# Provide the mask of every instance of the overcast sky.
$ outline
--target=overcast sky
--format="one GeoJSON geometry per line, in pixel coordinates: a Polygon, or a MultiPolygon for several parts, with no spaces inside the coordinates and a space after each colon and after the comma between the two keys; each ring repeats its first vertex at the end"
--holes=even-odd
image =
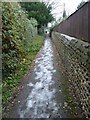
{"type": "MultiPolygon", "coordinates": [[[[42,1],[52,3],[52,1],[56,4],[54,6],[55,8],[52,12],[54,16],[56,19],[57,21],[61,16],[62,18],[63,8],[64,10],[64,5],[65,3],[65,7],[67,14],[68,15],[72,14],[74,12],[76,12],[74,11],[78,8],[77,7],[82,0],[22,0],[26,2],[28,2],[26,1],[31,2],[29,1],[34,2],[42,1]]],[[[10,1],[8,2],[13,1],[21,1],[19,0],[1,0],[4,1],[10,1]]],[[[83,0],[86,1],[88,0],[83,0]]]]}
{"type": "MultiPolygon", "coordinates": [[[[53,13],[56,19],[59,19],[62,15],[62,14],[64,7],[64,2],[65,4],[65,8],[68,15],[69,15],[74,12],[77,8],[78,5],[82,0],[43,0],[47,2],[47,1],[51,2],[49,1],[54,1],[55,3],[56,8],[54,9],[52,13],[53,13]]],[[[88,0],[83,0],[85,1],[86,1],[88,0]]]]}

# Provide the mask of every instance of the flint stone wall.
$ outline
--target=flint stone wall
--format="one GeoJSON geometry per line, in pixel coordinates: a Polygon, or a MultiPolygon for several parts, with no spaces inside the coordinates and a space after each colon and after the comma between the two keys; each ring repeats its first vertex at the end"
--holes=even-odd
{"type": "Polygon", "coordinates": [[[61,34],[57,32],[53,32],[52,35],[52,40],[57,49],[63,64],[64,64],[65,68],[66,72],[67,70],[67,75],[66,75],[68,79],[68,80],[73,87],[74,88],[73,92],[74,91],[78,101],[83,111],[83,114],[87,117],[85,118],[90,118],[90,44],[88,42],[84,42],[81,40],[67,36],[63,34],[61,34]]]}

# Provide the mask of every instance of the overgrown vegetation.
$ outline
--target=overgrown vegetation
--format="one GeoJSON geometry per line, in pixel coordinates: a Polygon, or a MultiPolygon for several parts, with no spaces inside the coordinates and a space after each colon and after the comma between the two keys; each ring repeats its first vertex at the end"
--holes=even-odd
{"type": "Polygon", "coordinates": [[[41,34],[42,34],[42,33],[44,29],[47,25],[48,23],[54,20],[54,18],[51,12],[52,10],[52,5],[51,4],[47,4],[43,2],[22,2],[20,3],[23,9],[23,10],[27,11],[28,15],[28,18],[31,19],[31,17],[35,18],[38,22],[38,33],[41,34]]]}
{"type": "Polygon", "coordinates": [[[37,53],[40,49],[43,44],[43,40],[45,39],[41,36],[35,36],[32,43],[31,42],[30,48],[28,52],[24,57],[23,55],[23,58],[19,65],[17,67],[17,71],[16,69],[15,74],[10,74],[7,79],[3,81],[3,105],[7,104],[8,102],[11,98],[16,89],[19,84],[19,83],[22,78],[27,72],[32,62],[35,58],[37,53]]]}
{"type": "Polygon", "coordinates": [[[20,81],[20,80],[27,71],[29,67],[29,66],[34,59],[37,53],[40,49],[43,43],[43,37],[37,35],[37,20],[36,20],[33,18],[30,19],[30,21],[27,17],[27,14],[22,10],[20,5],[16,2],[10,2],[6,3],[2,3],[2,19],[3,23],[2,30],[2,66],[3,84],[3,105],[6,105],[11,98],[13,94],[13,93],[16,89],[20,81]]]}
{"type": "Polygon", "coordinates": [[[27,55],[27,49],[32,41],[32,36],[36,35],[34,34],[36,33],[33,33],[35,30],[34,26],[30,23],[32,22],[28,20],[26,16],[25,12],[23,12],[19,5],[20,4],[14,3],[3,3],[2,6],[3,10],[2,11],[2,17],[3,23],[2,32],[2,36],[3,42],[2,40],[3,46],[2,50],[3,54],[3,60],[2,58],[3,64],[3,78],[7,77],[10,73],[11,75],[17,67],[17,66],[22,60],[22,55],[23,57],[26,53],[27,55]]]}

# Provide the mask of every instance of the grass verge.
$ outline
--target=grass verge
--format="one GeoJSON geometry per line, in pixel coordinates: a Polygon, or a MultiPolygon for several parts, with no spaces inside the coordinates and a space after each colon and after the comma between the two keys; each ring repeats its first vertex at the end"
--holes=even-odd
{"type": "Polygon", "coordinates": [[[30,46],[27,50],[27,54],[23,56],[22,60],[18,66],[18,68],[16,70],[15,74],[10,74],[7,79],[3,81],[2,92],[3,93],[2,95],[3,111],[5,108],[8,104],[13,96],[13,95],[15,91],[18,87],[20,82],[24,76],[27,72],[30,67],[32,62],[35,58],[37,54],[42,46],[44,42],[44,37],[42,36],[38,36],[37,34],[36,38],[35,36],[30,46]]]}

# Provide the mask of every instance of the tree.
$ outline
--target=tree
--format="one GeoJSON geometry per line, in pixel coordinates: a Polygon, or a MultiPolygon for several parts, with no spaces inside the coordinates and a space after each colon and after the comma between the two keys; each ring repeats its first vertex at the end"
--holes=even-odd
{"type": "Polygon", "coordinates": [[[63,13],[63,19],[67,17],[66,12],[66,10],[64,10],[63,13]]]}
{"type": "Polygon", "coordinates": [[[50,4],[49,6],[47,5],[43,2],[22,2],[20,3],[22,8],[26,11],[28,12],[28,17],[29,19],[34,18],[38,21],[38,28],[43,28],[41,27],[47,26],[48,23],[54,20],[53,15],[51,13],[52,8],[50,4]]]}
{"type": "Polygon", "coordinates": [[[85,3],[85,1],[83,0],[81,2],[77,7],[77,9],[78,9],[84,5],[85,3]]]}
{"type": "Polygon", "coordinates": [[[63,16],[63,20],[64,20],[68,17],[67,16],[65,8],[65,2],[64,4],[63,14],[62,18],[63,16]]]}

